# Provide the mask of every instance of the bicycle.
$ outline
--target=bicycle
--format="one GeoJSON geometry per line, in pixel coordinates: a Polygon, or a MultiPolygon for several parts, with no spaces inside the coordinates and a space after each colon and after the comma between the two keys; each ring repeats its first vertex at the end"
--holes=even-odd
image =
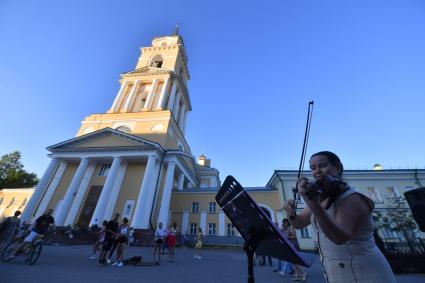
{"type": "MultiPolygon", "coordinates": [[[[26,256],[25,262],[31,265],[35,264],[39,257],[41,253],[44,241],[43,240],[43,235],[39,235],[31,242],[24,244],[21,248],[19,252],[16,256],[22,255],[26,256]]],[[[25,237],[16,238],[6,245],[1,254],[1,261],[6,262],[10,261],[15,258],[11,257],[18,247],[22,245],[25,237]]]]}

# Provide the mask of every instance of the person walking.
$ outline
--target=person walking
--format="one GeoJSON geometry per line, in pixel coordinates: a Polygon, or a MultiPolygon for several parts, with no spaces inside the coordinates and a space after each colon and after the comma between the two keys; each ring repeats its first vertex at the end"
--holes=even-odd
{"type": "Polygon", "coordinates": [[[202,254],[203,236],[202,230],[199,226],[198,231],[197,238],[197,242],[194,249],[194,254],[195,254],[193,258],[196,259],[202,259],[201,252],[202,254]]]}

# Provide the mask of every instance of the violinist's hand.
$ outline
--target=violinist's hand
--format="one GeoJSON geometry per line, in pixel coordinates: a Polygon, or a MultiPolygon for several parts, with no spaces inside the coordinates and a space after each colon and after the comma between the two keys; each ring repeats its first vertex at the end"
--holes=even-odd
{"type": "Polygon", "coordinates": [[[300,177],[298,181],[298,192],[303,199],[306,204],[309,208],[313,208],[317,206],[320,206],[320,199],[319,194],[315,193],[312,188],[306,177],[300,177]]]}
{"type": "Polygon", "coordinates": [[[306,196],[308,192],[308,190],[309,180],[305,177],[300,177],[298,180],[298,192],[303,198],[303,200],[306,196]]]}

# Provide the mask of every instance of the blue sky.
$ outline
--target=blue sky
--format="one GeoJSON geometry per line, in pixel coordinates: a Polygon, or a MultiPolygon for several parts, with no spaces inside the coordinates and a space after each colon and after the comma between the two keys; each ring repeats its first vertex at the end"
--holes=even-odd
{"type": "Polygon", "coordinates": [[[275,169],[297,169],[301,150],[308,102],[312,98],[315,102],[308,154],[321,150],[332,150],[340,156],[346,168],[370,169],[377,162],[388,168],[425,168],[425,125],[424,120],[425,90],[425,2],[418,0],[334,1],[92,1],[91,1],[0,1],[0,88],[2,132],[0,142],[0,156],[15,150],[21,150],[26,170],[42,175],[48,163],[46,147],[75,136],[82,119],[92,113],[102,113],[109,109],[119,88],[119,74],[134,69],[142,46],[149,46],[153,37],[171,34],[177,21],[187,49],[191,79],[188,83],[193,109],[187,120],[187,139],[195,156],[204,153],[220,171],[222,180],[230,173],[247,186],[264,186],[275,169]]]}

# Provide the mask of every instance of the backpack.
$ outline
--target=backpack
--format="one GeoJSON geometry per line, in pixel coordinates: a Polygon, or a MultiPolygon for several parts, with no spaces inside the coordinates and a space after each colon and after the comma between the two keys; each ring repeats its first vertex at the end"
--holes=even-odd
{"type": "Polygon", "coordinates": [[[124,264],[127,265],[134,265],[140,263],[142,261],[142,257],[140,256],[134,256],[130,258],[123,261],[124,264]]]}

